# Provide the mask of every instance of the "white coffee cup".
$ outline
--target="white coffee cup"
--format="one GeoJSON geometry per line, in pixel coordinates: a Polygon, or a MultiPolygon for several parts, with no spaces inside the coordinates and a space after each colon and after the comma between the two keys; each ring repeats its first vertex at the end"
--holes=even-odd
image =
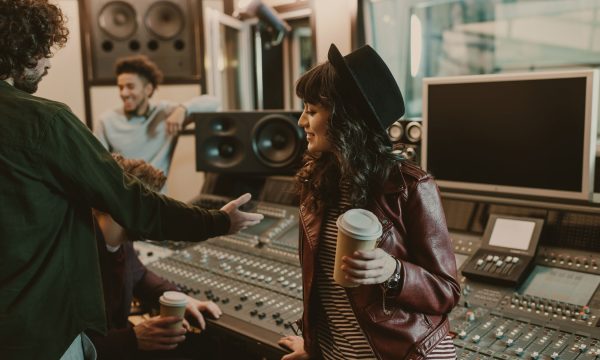
{"type": "MultiPolygon", "coordinates": [[[[163,317],[174,316],[183,318],[185,313],[185,309],[187,304],[187,296],[181,292],[173,291],[167,291],[159,298],[160,308],[160,316],[163,317]]],[[[172,328],[178,328],[183,326],[181,321],[180,321],[170,326],[172,328]]]]}
{"type": "Polygon", "coordinates": [[[342,258],[345,256],[352,256],[355,251],[374,249],[377,241],[382,235],[382,227],[377,217],[370,211],[363,209],[351,209],[339,216],[336,223],[338,228],[336,250],[336,254],[333,277],[335,282],[344,287],[354,287],[359,286],[349,282],[345,278],[346,273],[340,268],[344,264],[342,258]]]}

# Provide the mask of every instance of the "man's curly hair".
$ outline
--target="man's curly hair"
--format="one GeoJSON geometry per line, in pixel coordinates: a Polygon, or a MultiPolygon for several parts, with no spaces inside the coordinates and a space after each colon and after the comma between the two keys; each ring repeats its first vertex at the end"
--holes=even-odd
{"type": "Polygon", "coordinates": [[[46,0],[0,0],[0,76],[2,80],[22,74],[25,69],[35,67],[39,59],[52,56],[52,47],[60,48],[66,44],[69,32],[65,24],[66,19],[61,10],[55,5],[51,4],[46,0]]]}
{"type": "Polygon", "coordinates": [[[162,171],[154,167],[146,162],[141,160],[129,159],[124,158],[121,154],[113,153],[112,155],[114,159],[124,171],[126,173],[135,177],[150,189],[157,192],[161,190],[166,181],[166,177],[162,171]]]}
{"type": "Polygon", "coordinates": [[[136,74],[145,79],[156,89],[159,83],[161,83],[163,79],[163,75],[157,65],[144,55],[135,55],[118,59],[115,65],[115,72],[116,76],[125,73],[131,73],[136,74]]]}

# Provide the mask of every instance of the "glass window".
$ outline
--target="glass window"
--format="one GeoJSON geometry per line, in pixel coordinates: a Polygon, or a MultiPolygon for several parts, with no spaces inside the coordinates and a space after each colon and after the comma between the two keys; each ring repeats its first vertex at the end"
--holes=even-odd
{"type": "Polygon", "coordinates": [[[595,67],[600,63],[600,0],[547,0],[543,1],[511,0],[438,0],[434,1],[400,0],[371,0],[366,2],[366,19],[368,35],[373,46],[387,62],[403,90],[407,109],[406,118],[421,117],[422,78],[427,77],[494,73],[572,67],[595,67]]]}

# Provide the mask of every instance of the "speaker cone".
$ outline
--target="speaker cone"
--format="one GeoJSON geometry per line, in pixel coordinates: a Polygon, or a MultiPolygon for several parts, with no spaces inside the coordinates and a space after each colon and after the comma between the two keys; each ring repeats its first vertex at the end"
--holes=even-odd
{"type": "Polygon", "coordinates": [[[203,155],[207,162],[216,167],[221,168],[230,168],[241,162],[244,156],[242,149],[243,145],[237,138],[230,136],[213,136],[206,140],[203,146],[203,155]]]}
{"type": "Polygon", "coordinates": [[[226,117],[217,117],[210,120],[209,128],[213,133],[222,135],[225,134],[230,134],[235,133],[236,129],[235,122],[232,118],[226,117]]]}
{"type": "Polygon", "coordinates": [[[407,140],[413,143],[416,143],[421,141],[422,133],[421,124],[420,122],[412,121],[406,125],[406,136],[407,140]]]}
{"type": "Polygon", "coordinates": [[[174,3],[167,1],[160,1],[153,4],[148,10],[145,16],[145,24],[148,30],[156,36],[164,40],[169,40],[180,34],[184,27],[184,15],[181,9],[174,3]]]}
{"type": "Polygon", "coordinates": [[[393,142],[400,142],[404,133],[404,129],[400,121],[396,121],[391,125],[387,128],[389,139],[393,142]]]}
{"type": "Polygon", "coordinates": [[[124,40],[134,35],[137,29],[136,13],[133,7],[128,3],[120,1],[114,1],[108,3],[103,7],[98,16],[98,23],[100,28],[109,36],[116,40],[124,40]]]}
{"type": "Polygon", "coordinates": [[[281,115],[271,115],[263,118],[257,122],[252,132],[252,147],[258,159],[264,164],[270,167],[276,168],[288,166],[295,160],[299,151],[300,151],[302,134],[295,121],[288,117],[281,115]]]}

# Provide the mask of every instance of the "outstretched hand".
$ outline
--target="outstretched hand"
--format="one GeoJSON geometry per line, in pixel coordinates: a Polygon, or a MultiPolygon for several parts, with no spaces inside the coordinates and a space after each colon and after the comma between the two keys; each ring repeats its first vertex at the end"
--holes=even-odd
{"type": "Polygon", "coordinates": [[[253,226],[259,223],[264,217],[262,214],[244,212],[239,210],[239,207],[251,200],[251,194],[247,193],[231,201],[222,207],[221,210],[226,212],[230,218],[230,224],[229,234],[233,234],[239,231],[248,227],[253,226]]]}

